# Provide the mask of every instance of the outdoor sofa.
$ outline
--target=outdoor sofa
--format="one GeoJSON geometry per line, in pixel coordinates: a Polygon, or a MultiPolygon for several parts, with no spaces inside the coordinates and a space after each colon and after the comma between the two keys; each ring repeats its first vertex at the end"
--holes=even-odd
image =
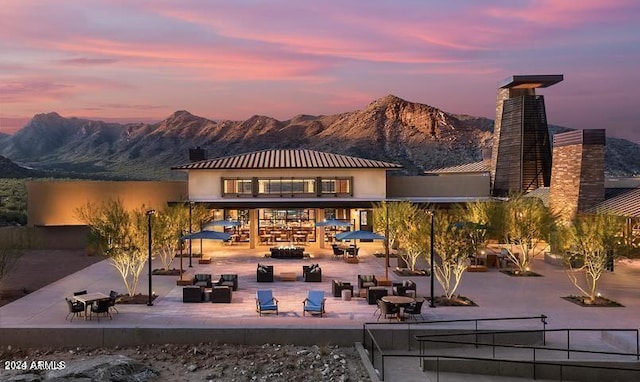
{"type": "Polygon", "coordinates": [[[306,282],[322,282],[322,271],[318,264],[313,264],[309,266],[303,266],[303,280],[306,282]]]}

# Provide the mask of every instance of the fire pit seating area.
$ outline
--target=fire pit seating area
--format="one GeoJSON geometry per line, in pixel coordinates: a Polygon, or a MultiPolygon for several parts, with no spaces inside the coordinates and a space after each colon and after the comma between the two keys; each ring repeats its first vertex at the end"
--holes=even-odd
{"type": "Polygon", "coordinates": [[[192,281],[192,285],[193,285],[205,288],[211,288],[212,286],[212,278],[211,274],[195,274],[193,279],[192,281]]]}
{"type": "Polygon", "coordinates": [[[274,270],[272,265],[266,265],[258,264],[257,269],[257,274],[256,272],[257,277],[256,281],[259,282],[273,282],[274,280],[274,270]]]}
{"type": "Polygon", "coordinates": [[[353,285],[349,282],[345,282],[334,280],[332,280],[332,293],[334,297],[341,297],[341,294],[343,290],[349,290],[351,291],[351,295],[353,295],[353,285]]]}
{"type": "Polygon", "coordinates": [[[410,293],[406,293],[409,291],[413,291],[412,293],[415,297],[416,289],[416,284],[414,281],[410,280],[404,280],[400,283],[393,283],[392,292],[393,295],[400,296],[406,296],[410,293]]]}
{"type": "Polygon", "coordinates": [[[322,273],[321,269],[317,263],[316,264],[312,264],[309,266],[303,266],[303,280],[306,282],[322,282],[322,273]]]}
{"type": "Polygon", "coordinates": [[[288,259],[302,259],[304,256],[304,247],[270,247],[271,258],[288,259]]]}
{"type": "Polygon", "coordinates": [[[219,281],[214,285],[219,286],[226,286],[230,287],[235,292],[238,288],[238,275],[236,274],[222,274],[220,277],[219,281]]]}

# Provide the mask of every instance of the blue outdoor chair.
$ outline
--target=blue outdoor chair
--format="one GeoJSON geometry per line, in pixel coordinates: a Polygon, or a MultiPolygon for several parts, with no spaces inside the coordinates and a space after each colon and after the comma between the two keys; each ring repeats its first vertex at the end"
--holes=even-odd
{"type": "Polygon", "coordinates": [[[278,300],[272,296],[272,290],[268,289],[266,290],[256,290],[256,310],[259,314],[261,316],[263,312],[275,312],[278,316],[278,300]]]}
{"type": "Polygon", "coordinates": [[[303,317],[307,311],[314,315],[319,313],[321,318],[324,311],[324,304],[325,302],[324,291],[320,290],[309,290],[307,298],[303,302],[303,317]]]}

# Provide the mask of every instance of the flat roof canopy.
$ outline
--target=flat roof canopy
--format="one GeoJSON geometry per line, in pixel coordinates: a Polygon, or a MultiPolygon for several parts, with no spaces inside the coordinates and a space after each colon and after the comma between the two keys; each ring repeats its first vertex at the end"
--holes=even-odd
{"type": "Polygon", "coordinates": [[[514,75],[507,78],[500,83],[499,88],[544,88],[549,87],[563,81],[563,75],[514,75]]]}

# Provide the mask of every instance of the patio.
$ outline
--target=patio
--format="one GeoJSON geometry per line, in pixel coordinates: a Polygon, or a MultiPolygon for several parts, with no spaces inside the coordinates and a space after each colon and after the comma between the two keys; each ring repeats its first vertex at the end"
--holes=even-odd
{"type": "MultiPolygon", "coordinates": [[[[64,320],[68,310],[63,298],[78,290],[107,293],[111,290],[123,291],[123,286],[119,275],[107,261],[99,262],[30,294],[0,309],[0,328],[91,327],[237,328],[251,327],[361,329],[362,323],[376,320],[374,313],[376,306],[367,304],[366,299],[355,297],[347,302],[331,294],[331,280],[345,281],[357,285],[357,274],[384,276],[384,259],[373,256],[377,245],[362,245],[359,264],[351,264],[334,259],[331,249],[307,249],[313,257],[302,259],[273,259],[264,257],[265,249],[250,250],[236,246],[217,246],[209,264],[200,264],[194,260],[192,268],[187,267],[188,259],[182,259],[189,278],[196,273],[210,273],[216,281],[221,274],[238,274],[239,289],[233,292],[232,304],[213,304],[208,302],[188,304],[182,302],[182,287],[176,285],[176,276],[153,276],[153,289],[158,296],[153,306],[117,304],[118,312],[112,320],[93,321],[75,320],[71,323],[64,320]],[[326,312],[322,317],[302,317],[302,302],[310,289],[322,289],[327,297],[326,312]],[[274,295],[279,301],[280,314],[259,317],[255,310],[255,293],[256,289],[272,289],[274,295]],[[256,268],[258,263],[274,266],[274,273],[295,272],[298,276],[296,282],[282,282],[276,277],[273,283],[256,283],[256,268]],[[302,266],[318,262],[322,270],[322,282],[302,282],[302,266]]],[[[635,327],[640,310],[640,300],[637,283],[640,270],[636,262],[617,265],[615,273],[605,273],[601,283],[602,295],[624,304],[625,308],[584,308],[563,300],[562,297],[577,293],[561,268],[536,258],[533,269],[545,277],[525,278],[508,277],[495,269],[480,273],[465,273],[458,292],[474,301],[478,307],[438,307],[433,309],[423,305],[423,316],[427,319],[447,319],[477,317],[523,316],[546,314],[549,318],[549,327],[635,327]]],[[[419,297],[429,296],[429,277],[399,277],[389,269],[389,277],[392,281],[413,280],[417,283],[417,293],[419,297]]],[[[147,276],[143,271],[138,291],[146,294],[147,276]]],[[[435,296],[441,295],[441,289],[436,282],[435,296]]],[[[179,268],[179,261],[176,257],[172,266],[179,268]]]]}

